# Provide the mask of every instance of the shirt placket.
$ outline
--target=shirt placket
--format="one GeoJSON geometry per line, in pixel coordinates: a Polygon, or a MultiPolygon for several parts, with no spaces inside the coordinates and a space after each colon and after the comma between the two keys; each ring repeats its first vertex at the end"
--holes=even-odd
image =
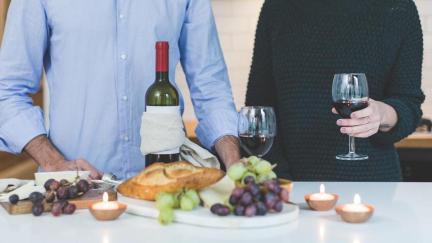
{"type": "Polygon", "coordinates": [[[127,73],[129,56],[127,44],[127,17],[126,12],[127,0],[116,0],[117,8],[116,7],[117,38],[117,43],[118,75],[118,89],[117,94],[119,106],[119,124],[120,122],[119,140],[121,144],[122,157],[123,177],[127,177],[127,173],[130,168],[130,153],[127,151],[130,147],[131,131],[130,124],[130,109],[128,79],[127,73]]]}

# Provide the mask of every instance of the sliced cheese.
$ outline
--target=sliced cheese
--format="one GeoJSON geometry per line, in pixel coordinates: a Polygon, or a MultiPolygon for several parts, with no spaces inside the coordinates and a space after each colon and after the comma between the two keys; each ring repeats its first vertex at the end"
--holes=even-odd
{"type": "Polygon", "coordinates": [[[200,197],[204,203],[204,207],[210,208],[213,204],[218,203],[220,203],[225,204],[228,200],[231,193],[235,187],[235,185],[233,181],[227,176],[225,176],[219,181],[211,186],[206,188],[199,191],[199,195],[200,197]]]}

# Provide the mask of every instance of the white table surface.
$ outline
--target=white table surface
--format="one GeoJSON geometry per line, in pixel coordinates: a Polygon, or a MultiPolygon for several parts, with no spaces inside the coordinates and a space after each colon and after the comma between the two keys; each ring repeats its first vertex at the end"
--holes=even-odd
{"type": "Polygon", "coordinates": [[[319,182],[296,182],[291,198],[293,202],[300,204],[302,209],[298,220],[292,223],[275,227],[249,230],[239,230],[215,229],[185,225],[175,223],[168,226],[162,226],[155,220],[125,214],[115,222],[98,222],[85,210],[81,210],[71,216],[63,216],[56,218],[49,213],[37,218],[30,215],[9,216],[4,210],[0,208],[0,242],[64,243],[75,242],[109,243],[122,242],[128,243],[141,242],[186,242],[190,243],[195,242],[212,243],[245,241],[249,243],[298,242],[364,243],[387,242],[396,243],[400,242],[427,243],[432,242],[432,183],[344,183],[340,182],[326,183],[327,191],[338,193],[340,197],[339,203],[352,202],[354,193],[359,192],[365,203],[373,204],[376,208],[375,214],[371,220],[363,224],[349,224],[341,221],[334,211],[324,212],[316,212],[305,209],[303,198],[305,193],[319,191],[319,182]]]}

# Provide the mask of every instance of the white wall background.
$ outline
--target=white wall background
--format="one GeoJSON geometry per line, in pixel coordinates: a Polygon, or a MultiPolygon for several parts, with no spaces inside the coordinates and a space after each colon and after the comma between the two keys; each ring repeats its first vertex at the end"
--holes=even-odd
{"type": "MultiPolygon", "coordinates": [[[[251,62],[253,45],[256,25],[260,10],[263,0],[213,0],[213,8],[220,37],[221,44],[223,49],[232,85],[235,101],[238,109],[244,104],[245,91],[251,62]]],[[[424,34],[425,50],[425,54],[423,72],[423,89],[427,98],[423,106],[424,116],[432,119],[432,0],[415,0],[421,17],[424,34]]],[[[177,78],[181,90],[185,96],[186,104],[186,108],[184,116],[184,120],[194,120],[195,118],[192,106],[184,77],[179,68],[177,78]]]]}

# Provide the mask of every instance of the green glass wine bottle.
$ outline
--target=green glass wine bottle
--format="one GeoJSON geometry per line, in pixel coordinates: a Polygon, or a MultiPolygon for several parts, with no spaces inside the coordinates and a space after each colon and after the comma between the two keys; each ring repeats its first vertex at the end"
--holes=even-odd
{"type": "MultiPolygon", "coordinates": [[[[179,99],[179,95],[177,89],[169,82],[169,43],[165,41],[158,41],[156,44],[156,78],[154,83],[148,88],[146,95],[146,112],[153,113],[171,113],[180,114],[179,99]]],[[[156,162],[167,162],[165,163],[174,162],[180,160],[180,148],[174,148],[176,149],[146,155],[146,166],[156,162]]]]}

